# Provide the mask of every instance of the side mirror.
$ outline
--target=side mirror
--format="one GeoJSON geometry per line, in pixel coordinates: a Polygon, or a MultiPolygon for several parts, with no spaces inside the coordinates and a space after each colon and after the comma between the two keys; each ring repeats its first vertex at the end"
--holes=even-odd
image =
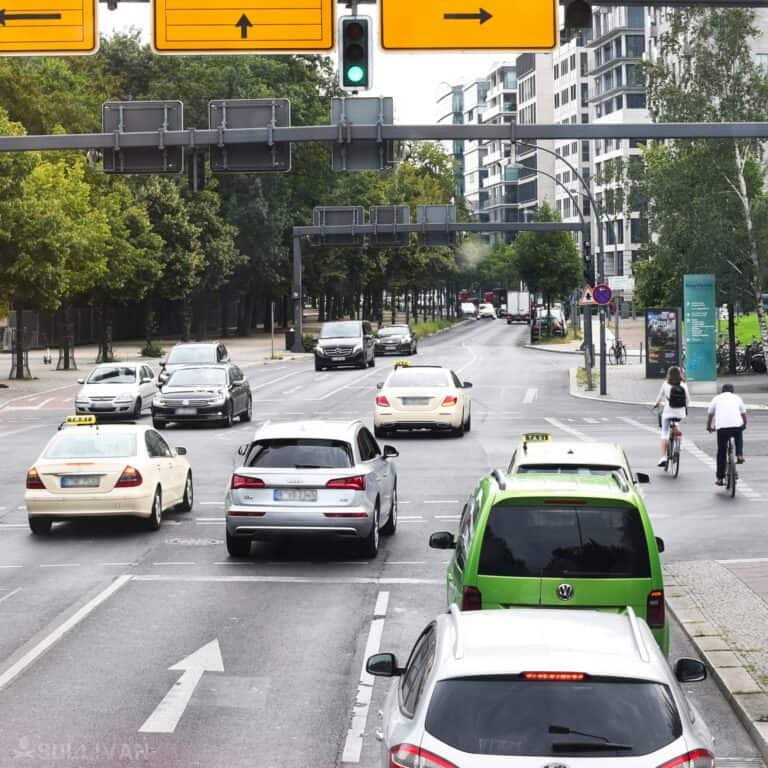
{"type": "Polygon", "coordinates": [[[141,379],[140,382],[142,384],[152,383],[153,380],[154,379],[145,377],[141,379]]]}
{"type": "Polygon", "coordinates": [[[638,472],[636,474],[636,478],[635,482],[639,484],[645,484],[650,483],[650,476],[646,473],[638,472]]]}
{"type": "Polygon", "coordinates": [[[391,653],[378,653],[369,657],[366,662],[366,672],[371,675],[375,676],[390,677],[400,676],[404,670],[397,666],[397,661],[395,655],[391,653]]]}
{"type": "Polygon", "coordinates": [[[384,445],[383,448],[383,458],[385,459],[399,456],[399,451],[391,445],[384,445]]]}
{"type": "Polygon", "coordinates": [[[82,385],[85,383],[85,379],[83,378],[79,378],[78,380],[77,378],[77,383],[82,385]]]}
{"type": "Polygon", "coordinates": [[[464,389],[465,388],[472,388],[473,386],[474,385],[470,382],[465,381],[462,385],[464,389]]]}
{"type": "Polygon", "coordinates": [[[665,550],[665,545],[664,540],[660,537],[656,536],[655,538],[657,546],[658,552],[662,554],[665,550]]]}
{"type": "Polygon", "coordinates": [[[164,359],[159,362],[159,367],[164,368],[166,367],[167,361],[164,359]]]}
{"type": "Polygon", "coordinates": [[[439,549],[455,549],[456,545],[455,536],[450,532],[442,531],[433,533],[430,535],[429,544],[430,548],[439,549]]]}
{"type": "Polygon", "coordinates": [[[675,675],[678,681],[682,683],[701,682],[707,678],[707,670],[705,666],[701,661],[690,658],[679,658],[675,665],[675,675]]]}
{"type": "Polygon", "coordinates": [[[187,455],[187,449],[184,447],[176,447],[176,454],[180,456],[184,456],[187,455]]]}
{"type": "Polygon", "coordinates": [[[376,388],[380,390],[381,389],[383,388],[384,384],[383,382],[379,382],[376,384],[376,388]]]}
{"type": "Polygon", "coordinates": [[[249,444],[244,444],[240,446],[239,447],[237,451],[238,455],[245,456],[250,446],[249,444]]]}

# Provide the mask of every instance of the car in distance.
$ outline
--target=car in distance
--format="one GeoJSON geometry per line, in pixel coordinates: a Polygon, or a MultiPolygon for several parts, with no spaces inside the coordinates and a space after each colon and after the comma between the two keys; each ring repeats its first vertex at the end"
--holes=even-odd
{"type": "Polygon", "coordinates": [[[497,317],[500,318],[506,318],[507,316],[507,306],[506,304],[502,304],[498,307],[497,312],[497,317]]]}
{"type": "Polygon", "coordinates": [[[396,678],[381,710],[382,723],[377,734],[382,743],[382,768],[413,765],[422,768],[498,768],[525,767],[614,768],[621,765],[649,768],[715,768],[714,740],[706,723],[680,686],[706,679],[706,669],[702,661],[679,658],[673,671],[656,645],[646,624],[630,609],[620,615],[600,612],[516,609],[462,613],[455,608],[432,621],[419,636],[404,667],[400,667],[394,653],[377,653],[366,660],[368,674],[396,678]]]}
{"type": "Polygon", "coordinates": [[[645,505],[636,488],[617,471],[608,475],[565,475],[530,472],[505,476],[499,469],[482,478],[463,508],[457,535],[445,530],[431,535],[430,547],[455,550],[447,571],[447,602],[468,610],[519,606],[620,611],[629,606],[649,624],[660,647],[666,654],[669,643],[669,627],[665,613],[663,574],[659,554],[664,548],[662,540],[655,537],[645,505]]]}
{"type": "Polygon", "coordinates": [[[251,442],[241,447],[242,462],[232,473],[226,495],[226,543],[229,554],[236,557],[248,556],[252,541],[290,536],[324,536],[357,543],[364,558],[374,558],[378,554],[380,533],[394,534],[397,524],[397,472],[391,459],[399,454],[392,446],[381,447],[361,421],[310,420],[306,421],[268,423],[259,428],[251,442]]]}
{"type": "Polygon", "coordinates": [[[152,401],[152,419],[154,428],[163,429],[169,422],[216,422],[231,428],[234,418],[238,417],[242,423],[252,419],[252,398],[250,386],[241,369],[232,363],[221,365],[189,366],[176,369],[152,401]]]}
{"type": "Polygon", "coordinates": [[[459,437],[471,429],[471,399],[468,393],[471,383],[461,381],[452,370],[435,365],[396,364],[394,368],[385,381],[377,385],[380,391],[375,400],[374,419],[374,429],[376,437],[383,437],[397,430],[410,429],[432,429],[448,431],[459,437]]]}
{"type": "Polygon", "coordinates": [[[144,409],[150,406],[153,397],[157,391],[157,381],[150,366],[143,364],[118,363],[120,364],[102,364],[95,367],[85,379],[79,379],[78,383],[82,385],[75,399],[75,412],[82,415],[91,414],[104,417],[126,417],[139,420],[144,409]]]}
{"type": "Polygon", "coordinates": [[[464,319],[471,318],[477,318],[478,310],[474,303],[470,302],[462,302],[460,305],[460,314],[464,319]]]}
{"type": "Polygon", "coordinates": [[[381,326],[376,334],[375,345],[375,354],[380,355],[392,353],[397,353],[413,355],[417,353],[417,340],[415,334],[408,324],[404,324],[381,326]]]}
{"type": "Polygon", "coordinates": [[[147,529],[155,530],[161,526],[163,511],[176,507],[189,512],[193,505],[193,488],[192,473],[183,447],[171,448],[161,435],[149,426],[132,424],[97,424],[94,416],[75,416],[69,418],[48,443],[27,474],[25,500],[30,528],[34,534],[47,534],[55,521],[107,516],[129,516],[142,518],[147,529]]]}
{"type": "Polygon", "coordinates": [[[229,362],[229,355],[224,343],[217,341],[211,342],[193,342],[176,344],[171,350],[167,358],[160,363],[161,371],[159,375],[160,384],[164,384],[170,377],[171,373],[180,367],[192,365],[205,365],[220,364],[229,362]]]}
{"type": "Polygon", "coordinates": [[[375,365],[375,339],[370,321],[363,321],[350,320],[327,322],[322,324],[320,332],[314,352],[315,356],[314,364],[317,371],[340,366],[352,366],[363,368],[375,365]]]}
{"type": "Polygon", "coordinates": [[[481,303],[478,308],[478,319],[496,319],[496,311],[493,304],[487,303],[481,303]]]}

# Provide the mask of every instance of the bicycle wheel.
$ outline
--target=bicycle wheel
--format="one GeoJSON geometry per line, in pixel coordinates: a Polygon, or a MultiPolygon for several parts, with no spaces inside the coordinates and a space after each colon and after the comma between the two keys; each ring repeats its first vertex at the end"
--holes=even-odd
{"type": "Polygon", "coordinates": [[[610,347],[608,351],[608,359],[609,363],[613,364],[617,364],[616,350],[614,347],[610,347]]]}
{"type": "Polygon", "coordinates": [[[622,342],[618,350],[618,363],[622,365],[627,364],[627,351],[625,346],[622,342]]]}
{"type": "Polygon", "coordinates": [[[730,451],[728,466],[728,471],[730,478],[730,483],[729,487],[730,493],[731,498],[735,497],[737,480],[737,475],[734,455],[730,451]]]}
{"type": "Polygon", "coordinates": [[[676,479],[678,477],[680,464],[680,445],[679,441],[676,437],[674,440],[673,455],[673,475],[676,479]]]}

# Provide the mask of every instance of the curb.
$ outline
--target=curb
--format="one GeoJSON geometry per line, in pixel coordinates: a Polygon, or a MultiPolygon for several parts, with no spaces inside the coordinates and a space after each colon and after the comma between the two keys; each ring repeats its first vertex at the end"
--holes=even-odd
{"type": "Polygon", "coordinates": [[[762,757],[768,762],[768,696],[741,664],[736,654],[732,652],[717,630],[709,623],[693,601],[686,595],[674,596],[666,597],[666,604],[670,612],[703,659],[717,685],[754,742],[762,757]]]}
{"type": "Polygon", "coordinates": [[[525,344],[523,348],[543,352],[550,352],[558,354],[569,354],[583,356],[584,352],[580,350],[558,349],[550,347],[529,344],[525,344]]]}

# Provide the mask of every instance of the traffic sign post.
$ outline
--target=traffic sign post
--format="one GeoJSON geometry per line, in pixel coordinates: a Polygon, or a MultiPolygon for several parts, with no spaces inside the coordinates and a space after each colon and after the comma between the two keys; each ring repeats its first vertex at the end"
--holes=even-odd
{"type": "Polygon", "coordinates": [[[17,0],[7,0],[0,11],[0,55],[92,54],[98,50],[98,40],[96,14],[96,0],[17,0]]]}
{"type": "Polygon", "coordinates": [[[380,0],[381,47],[385,50],[492,50],[496,49],[515,50],[552,50],[557,46],[558,37],[557,0],[482,0],[483,5],[470,6],[460,0],[416,3],[411,0],[380,0]]]}
{"type": "Polygon", "coordinates": [[[290,0],[253,0],[246,7],[231,0],[153,0],[153,47],[157,53],[177,54],[181,53],[328,52],[334,48],[335,0],[308,0],[300,5],[290,0]]]}

